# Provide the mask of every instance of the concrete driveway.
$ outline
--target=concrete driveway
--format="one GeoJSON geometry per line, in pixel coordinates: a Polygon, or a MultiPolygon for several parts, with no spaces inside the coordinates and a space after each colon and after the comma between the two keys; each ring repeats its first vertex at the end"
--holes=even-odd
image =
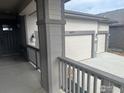
{"type": "MultiPolygon", "coordinates": [[[[96,58],[86,60],[82,61],[80,61],[80,62],[95,68],[106,72],[110,73],[119,77],[124,78],[124,57],[119,55],[106,52],[107,53],[104,53],[98,54],[96,58]]],[[[114,87],[113,92],[114,93],[120,93],[120,89],[116,87],[114,87]]],[[[97,88],[98,87],[97,93],[101,93],[100,92],[101,81],[99,80],[98,84],[97,88]]],[[[91,83],[91,93],[93,93],[92,87],[93,89],[93,83],[91,83]]],[[[91,82],[93,82],[93,78],[91,78],[91,82]]],[[[86,83],[85,86],[87,86],[86,83]]]]}
{"type": "Polygon", "coordinates": [[[17,56],[7,57],[0,58],[0,93],[44,93],[42,87],[41,89],[40,81],[41,83],[40,76],[40,72],[36,71],[34,67],[30,64],[24,60],[23,59],[23,58],[17,56]]]}
{"type": "Polygon", "coordinates": [[[86,60],[82,61],[80,61],[80,62],[88,65],[101,70],[107,72],[118,76],[122,78],[124,78],[124,57],[122,56],[121,56],[114,54],[106,52],[107,53],[104,53],[98,54],[96,58],[86,60]]]}

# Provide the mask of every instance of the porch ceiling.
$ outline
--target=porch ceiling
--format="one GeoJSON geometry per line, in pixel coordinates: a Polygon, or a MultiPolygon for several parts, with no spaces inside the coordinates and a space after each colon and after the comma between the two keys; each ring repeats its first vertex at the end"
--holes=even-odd
{"type": "Polygon", "coordinates": [[[16,13],[28,4],[31,0],[0,0],[0,13],[8,14],[15,13],[16,13]]]}
{"type": "MultiPolygon", "coordinates": [[[[4,14],[9,14],[14,13],[14,14],[19,12],[20,11],[30,2],[32,1],[30,0],[0,0],[0,15],[1,13],[4,14]]],[[[65,2],[69,1],[71,0],[65,0],[65,2]]]]}

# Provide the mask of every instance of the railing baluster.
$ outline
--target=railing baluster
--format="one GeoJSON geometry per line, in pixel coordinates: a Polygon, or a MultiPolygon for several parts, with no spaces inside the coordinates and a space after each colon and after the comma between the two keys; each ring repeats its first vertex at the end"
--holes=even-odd
{"type": "Polygon", "coordinates": [[[80,64],[76,63],[77,62],[66,58],[60,58],[60,62],[59,66],[60,72],[59,70],[60,74],[60,88],[66,93],[91,93],[89,92],[97,93],[97,90],[101,89],[100,93],[111,93],[115,92],[113,88],[114,87],[116,87],[120,89],[121,90],[117,92],[124,93],[124,83],[122,78],[116,76],[102,71],[88,66],[84,64],[80,64]],[[93,85],[91,84],[92,80],[92,75],[94,75],[93,85]],[[87,73],[87,80],[86,82],[86,78],[85,76],[87,73]],[[101,87],[99,87],[100,82],[101,80],[101,87]],[[73,73],[73,78],[72,80],[71,76],[73,73]],[[73,72],[72,74],[71,71],[73,67],[73,72]],[[82,72],[82,75],[80,75],[80,72],[82,72]],[[89,89],[93,88],[93,91],[89,89]],[[84,84],[87,83],[87,86],[84,84]],[[86,86],[87,88],[85,91],[86,86]],[[82,81],[81,83],[79,82],[82,81]],[[81,79],[83,80],[80,80],[81,79]],[[81,92],[82,91],[84,92],[81,92]]]}
{"type": "Polygon", "coordinates": [[[108,84],[108,81],[107,81],[103,79],[102,81],[101,79],[101,91],[100,89],[101,93],[106,93],[107,92],[105,88],[108,84]]]}
{"type": "Polygon", "coordinates": [[[59,62],[59,87],[61,90],[62,86],[62,76],[63,78],[62,73],[62,64],[61,66],[62,62],[59,62]]]}
{"type": "Polygon", "coordinates": [[[67,68],[67,64],[65,64],[65,92],[68,93],[68,81],[67,78],[68,80],[67,71],[68,73],[67,68]]]}
{"type": "Polygon", "coordinates": [[[65,83],[64,85],[65,81],[64,83],[65,77],[65,73],[64,75],[65,71],[64,69],[65,67],[64,68],[65,65],[62,61],[62,89],[65,90],[65,85],[64,87],[65,83]]]}
{"type": "Polygon", "coordinates": [[[113,87],[114,89],[114,85],[111,81],[109,85],[110,91],[110,93],[113,93],[114,91],[113,87]]]}
{"type": "Polygon", "coordinates": [[[69,93],[71,93],[71,73],[72,75],[71,70],[71,66],[69,64],[69,71],[68,69],[69,74],[68,72],[69,76],[69,93]]]}
{"type": "Polygon", "coordinates": [[[87,75],[87,93],[90,93],[90,83],[91,79],[90,81],[91,77],[91,76],[88,72],[87,75]]]}
{"type": "Polygon", "coordinates": [[[80,93],[80,71],[81,70],[77,69],[77,93],[80,93]]]}
{"type": "Polygon", "coordinates": [[[124,93],[124,86],[121,86],[120,91],[120,93],[124,93]]]}
{"type": "Polygon", "coordinates": [[[73,67],[73,93],[75,93],[75,67],[73,67]]]}
{"type": "Polygon", "coordinates": [[[97,76],[94,76],[94,84],[93,89],[93,93],[97,93],[97,76]]]}
{"type": "Polygon", "coordinates": [[[105,90],[101,91],[101,93],[113,93],[113,83],[112,83],[108,80],[103,79],[102,82],[102,89],[103,89],[105,90]],[[106,89],[104,89],[104,88],[105,88],[106,89]]]}
{"type": "Polygon", "coordinates": [[[82,89],[83,93],[85,93],[85,73],[86,72],[82,71],[82,89]]]}

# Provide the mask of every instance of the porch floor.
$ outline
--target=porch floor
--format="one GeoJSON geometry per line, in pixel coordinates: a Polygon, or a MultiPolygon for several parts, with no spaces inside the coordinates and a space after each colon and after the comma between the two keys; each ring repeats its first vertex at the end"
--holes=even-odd
{"type": "Polygon", "coordinates": [[[15,56],[13,57],[8,57],[0,58],[0,93],[43,93],[42,90],[41,86],[40,85],[40,73],[33,68],[32,65],[31,65],[23,59],[19,57],[15,56]]]}
{"type": "Polygon", "coordinates": [[[89,59],[84,61],[80,61],[80,62],[88,65],[101,70],[109,73],[113,74],[122,78],[124,78],[124,57],[122,56],[120,56],[115,54],[109,53],[105,52],[107,53],[102,53],[96,56],[98,57],[91,59],[89,59]]]}

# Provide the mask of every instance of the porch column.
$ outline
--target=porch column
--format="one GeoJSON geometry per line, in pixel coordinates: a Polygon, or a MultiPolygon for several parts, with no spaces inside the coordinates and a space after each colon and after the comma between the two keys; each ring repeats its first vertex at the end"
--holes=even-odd
{"type": "Polygon", "coordinates": [[[107,33],[106,32],[105,36],[106,34],[105,39],[106,37],[105,42],[105,52],[108,52],[109,44],[109,35],[111,34],[107,33]]]}
{"type": "Polygon", "coordinates": [[[46,93],[59,93],[59,67],[57,59],[57,57],[62,56],[64,53],[64,27],[65,23],[64,16],[64,0],[36,0],[37,6],[37,16],[38,20],[37,22],[39,33],[39,39],[40,53],[41,71],[41,84],[46,93]]]}

